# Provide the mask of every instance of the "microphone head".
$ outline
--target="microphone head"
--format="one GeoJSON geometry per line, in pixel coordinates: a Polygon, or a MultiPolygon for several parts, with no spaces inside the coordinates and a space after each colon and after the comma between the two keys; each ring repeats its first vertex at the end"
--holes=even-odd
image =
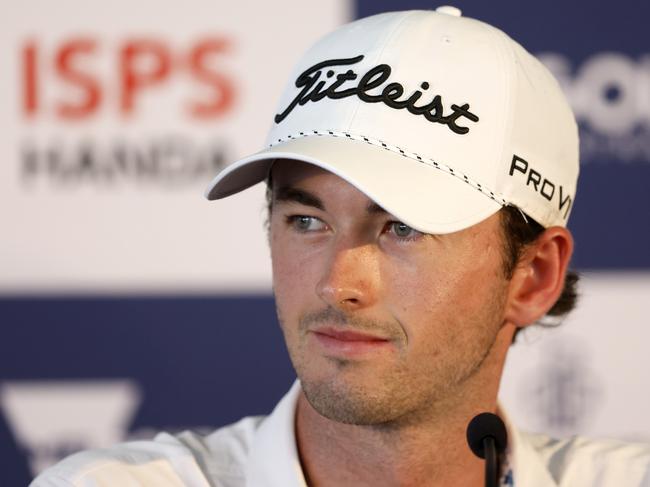
{"type": "Polygon", "coordinates": [[[467,429],[467,440],[470,448],[474,454],[481,458],[485,458],[484,439],[488,437],[493,437],[495,444],[497,453],[502,453],[505,449],[507,445],[507,434],[505,425],[501,419],[496,415],[488,412],[477,414],[469,423],[467,429]]]}

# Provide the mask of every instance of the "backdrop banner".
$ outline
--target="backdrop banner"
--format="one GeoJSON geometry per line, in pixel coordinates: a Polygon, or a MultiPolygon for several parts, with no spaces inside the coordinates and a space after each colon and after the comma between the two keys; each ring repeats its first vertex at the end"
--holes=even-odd
{"type": "MultiPolygon", "coordinates": [[[[29,0],[0,6],[0,102],[5,109],[0,114],[0,216],[3,228],[0,244],[0,312],[3,334],[0,350],[0,486],[25,486],[36,473],[71,452],[137,438],[151,438],[155,431],[210,430],[250,414],[267,414],[295,379],[277,323],[272,296],[263,185],[222,201],[208,204],[201,193],[218,170],[237,158],[261,148],[291,66],[316,38],[350,19],[390,10],[438,7],[429,1],[366,0],[304,1],[117,0],[103,3],[66,0],[51,3],[29,0]]],[[[647,34],[650,2],[623,0],[617,4],[582,0],[571,3],[458,0],[463,13],[502,28],[542,60],[559,79],[579,119],[581,140],[581,179],[570,225],[577,244],[572,266],[582,273],[579,309],[557,327],[534,327],[521,335],[508,356],[500,400],[518,426],[561,436],[580,434],[650,441],[650,427],[644,416],[650,405],[644,372],[650,369],[646,301],[650,295],[650,224],[650,39],[647,34]]]]}

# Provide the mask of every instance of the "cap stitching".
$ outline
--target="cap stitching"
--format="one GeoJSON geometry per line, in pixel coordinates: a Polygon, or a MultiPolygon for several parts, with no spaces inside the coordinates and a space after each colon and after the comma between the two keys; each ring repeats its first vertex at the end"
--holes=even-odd
{"type": "Polygon", "coordinates": [[[270,143],[268,147],[272,147],[278,143],[283,143],[290,139],[294,139],[302,137],[307,137],[311,135],[324,136],[344,137],[359,141],[388,150],[392,152],[443,171],[469,185],[502,206],[508,205],[508,201],[499,193],[494,192],[459,171],[432,159],[423,157],[415,153],[406,151],[399,147],[370,137],[343,132],[329,130],[323,131],[315,130],[311,130],[309,134],[300,131],[298,136],[294,135],[287,135],[285,139],[279,138],[277,143],[270,143]]]}

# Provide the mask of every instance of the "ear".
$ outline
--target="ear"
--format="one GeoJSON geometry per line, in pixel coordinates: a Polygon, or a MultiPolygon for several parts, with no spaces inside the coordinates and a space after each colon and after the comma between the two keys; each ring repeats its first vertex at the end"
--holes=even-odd
{"type": "Polygon", "coordinates": [[[565,275],[573,250],[573,239],[569,231],[562,227],[551,227],[543,232],[538,239],[526,248],[515,269],[509,287],[508,301],[506,307],[505,320],[519,327],[531,324],[543,317],[553,306],[561,294],[564,286],[565,275]]]}

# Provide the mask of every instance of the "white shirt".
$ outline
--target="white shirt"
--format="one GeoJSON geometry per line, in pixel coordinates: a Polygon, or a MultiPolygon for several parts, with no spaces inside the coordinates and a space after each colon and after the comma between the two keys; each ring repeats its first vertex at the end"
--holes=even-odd
{"type": "MultiPolygon", "coordinates": [[[[221,428],[207,436],[186,432],[174,437],[166,433],[158,434],[154,440],[125,443],[111,448],[77,453],[48,469],[33,481],[30,487],[260,487],[307,487],[298,456],[294,433],[294,416],[300,386],[297,381],[268,417],[247,417],[232,425],[221,428]]],[[[608,440],[589,440],[582,438],[555,440],[544,436],[521,433],[508,423],[510,476],[504,485],[519,487],[588,487],[602,486],[621,487],[650,486],[650,445],[626,443],[608,440]]]]}

